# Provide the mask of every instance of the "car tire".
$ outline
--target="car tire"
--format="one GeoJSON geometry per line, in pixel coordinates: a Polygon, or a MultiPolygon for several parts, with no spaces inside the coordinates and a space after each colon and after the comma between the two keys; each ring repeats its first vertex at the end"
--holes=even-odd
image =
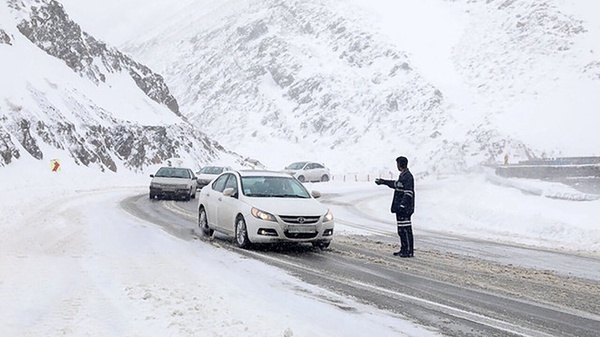
{"type": "Polygon", "coordinates": [[[149,194],[149,199],[153,200],[155,198],[155,194],[151,192],[149,194]]]}
{"type": "Polygon", "coordinates": [[[247,248],[250,246],[250,242],[248,236],[247,228],[246,223],[243,217],[242,216],[238,216],[236,220],[235,229],[235,240],[238,247],[243,248],[247,248]]]}
{"type": "Polygon", "coordinates": [[[196,191],[193,187],[191,188],[190,189],[190,195],[191,199],[195,199],[196,195],[196,191]]]}
{"type": "Polygon", "coordinates": [[[205,210],[202,206],[199,211],[198,220],[198,225],[201,230],[201,231],[204,236],[211,237],[215,231],[209,227],[208,222],[207,215],[205,210]]]}
{"type": "Polygon", "coordinates": [[[329,176],[326,174],[321,177],[321,182],[325,182],[329,181],[329,176]]]}
{"type": "Polygon", "coordinates": [[[302,175],[301,175],[297,177],[298,181],[302,182],[301,183],[305,182],[305,177],[302,175]]]}

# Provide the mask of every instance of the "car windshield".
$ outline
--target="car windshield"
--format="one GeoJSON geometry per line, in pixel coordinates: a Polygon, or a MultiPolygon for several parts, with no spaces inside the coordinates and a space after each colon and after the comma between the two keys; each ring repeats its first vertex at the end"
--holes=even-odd
{"type": "Polygon", "coordinates": [[[156,177],[160,177],[179,178],[190,178],[190,176],[188,170],[181,168],[180,168],[163,167],[158,170],[155,176],[156,177]]]}
{"type": "Polygon", "coordinates": [[[223,167],[207,166],[209,167],[205,167],[200,170],[200,173],[205,174],[211,174],[216,175],[221,174],[224,170],[224,168],[223,167]]]}
{"type": "Polygon", "coordinates": [[[297,163],[293,163],[287,166],[286,169],[293,170],[299,170],[303,168],[305,166],[306,162],[295,162],[297,163]]]}
{"type": "Polygon", "coordinates": [[[290,198],[310,198],[310,194],[302,184],[294,178],[290,177],[253,176],[251,177],[242,177],[241,182],[243,192],[245,196],[252,197],[267,197],[290,198]]]}

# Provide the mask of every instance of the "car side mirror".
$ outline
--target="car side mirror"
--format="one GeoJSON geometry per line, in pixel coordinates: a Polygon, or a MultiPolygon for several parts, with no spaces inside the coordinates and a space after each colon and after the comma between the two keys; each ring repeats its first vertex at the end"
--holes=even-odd
{"type": "Polygon", "coordinates": [[[150,174],[150,177],[153,178],[154,178],[154,174],[150,174]]]}
{"type": "Polygon", "coordinates": [[[316,199],[316,198],[320,198],[321,197],[321,193],[318,191],[312,191],[311,193],[312,197],[316,199]]]}
{"type": "Polygon", "coordinates": [[[227,188],[223,190],[223,195],[229,197],[237,197],[237,190],[234,188],[227,188]]]}

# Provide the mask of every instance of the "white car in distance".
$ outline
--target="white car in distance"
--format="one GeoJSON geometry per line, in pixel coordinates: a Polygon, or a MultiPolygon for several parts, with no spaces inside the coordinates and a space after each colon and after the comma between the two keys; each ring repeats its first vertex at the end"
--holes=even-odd
{"type": "Polygon", "coordinates": [[[212,236],[215,231],[234,237],[237,245],[244,249],[255,243],[280,243],[285,242],[310,243],[314,246],[323,249],[328,247],[332,239],[334,228],[334,220],[331,211],[317,200],[320,195],[316,190],[311,193],[296,179],[283,172],[244,170],[224,172],[210,184],[202,188],[198,196],[198,224],[204,235],[212,236]]]}
{"type": "Polygon", "coordinates": [[[149,199],[162,198],[170,197],[171,198],[182,198],[187,201],[196,197],[196,177],[191,169],[187,168],[173,167],[160,167],[156,173],[150,175],[151,179],[149,190],[149,199]]]}
{"type": "Polygon", "coordinates": [[[284,171],[288,173],[293,176],[301,182],[325,182],[330,180],[331,176],[329,169],[322,164],[314,162],[305,161],[301,162],[296,162],[289,165],[285,167],[284,171]]]}
{"type": "Polygon", "coordinates": [[[215,178],[220,174],[226,171],[232,170],[232,168],[227,166],[206,166],[201,168],[197,173],[196,171],[197,179],[197,188],[201,188],[207,185],[215,178]]]}

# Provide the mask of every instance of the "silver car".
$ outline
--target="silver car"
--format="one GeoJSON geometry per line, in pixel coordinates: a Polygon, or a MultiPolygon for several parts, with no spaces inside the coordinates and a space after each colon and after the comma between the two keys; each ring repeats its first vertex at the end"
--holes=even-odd
{"type": "Polygon", "coordinates": [[[323,249],[328,247],[332,239],[334,228],[333,215],[328,208],[315,199],[321,195],[317,192],[309,193],[298,180],[283,172],[242,170],[225,172],[200,191],[198,198],[198,224],[204,234],[210,236],[216,231],[235,237],[235,241],[239,247],[245,248],[254,243],[270,243],[287,242],[310,243],[314,246],[323,249]]]}
{"type": "Polygon", "coordinates": [[[156,173],[150,175],[151,178],[149,196],[150,199],[171,197],[169,198],[182,198],[187,201],[196,197],[196,177],[191,169],[187,168],[171,167],[161,167],[156,173]]]}
{"type": "Polygon", "coordinates": [[[331,176],[329,169],[322,164],[314,162],[308,162],[304,161],[302,162],[296,162],[289,165],[285,167],[284,171],[290,174],[295,177],[301,182],[324,182],[330,180],[331,176]]]}
{"type": "Polygon", "coordinates": [[[201,188],[209,184],[213,180],[220,174],[226,171],[231,170],[231,167],[225,166],[206,166],[202,168],[196,173],[197,177],[197,188],[201,188]]]}

